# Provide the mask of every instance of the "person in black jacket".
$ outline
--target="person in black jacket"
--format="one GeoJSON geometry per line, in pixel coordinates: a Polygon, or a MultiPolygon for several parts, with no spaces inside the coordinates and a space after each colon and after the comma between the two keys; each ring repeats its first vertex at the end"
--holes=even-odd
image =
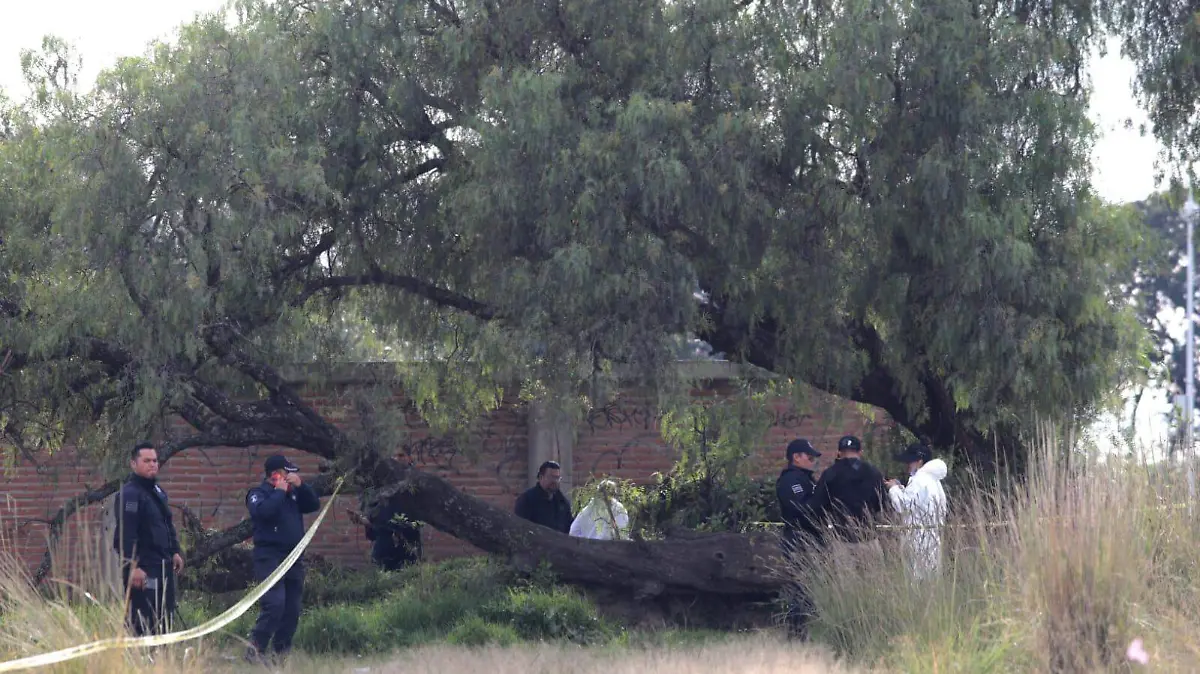
{"type": "Polygon", "coordinates": [[[176,576],[183,570],[184,564],[176,530],[168,506],[167,495],[157,482],[159,465],[157,453],[152,443],[140,443],[131,452],[131,474],[118,493],[115,505],[116,526],[113,543],[114,549],[120,556],[122,567],[122,578],[129,594],[130,623],[136,636],[165,633],[168,629],[169,618],[176,608],[176,576]]]}
{"type": "Polygon", "coordinates": [[[861,441],[857,437],[848,435],[840,439],[838,445],[838,459],[823,472],[816,486],[810,505],[817,519],[831,525],[833,542],[839,544],[833,547],[837,556],[848,555],[861,562],[866,556],[882,556],[881,546],[874,534],[873,524],[883,511],[884,477],[878,469],[862,459],[861,441]]]}
{"type": "Polygon", "coordinates": [[[571,505],[559,487],[561,480],[561,466],[555,461],[546,461],[539,468],[536,484],[518,497],[515,506],[515,514],[524,519],[550,528],[568,535],[573,519],[571,505]]]}
{"type": "Polygon", "coordinates": [[[421,527],[418,523],[405,519],[400,509],[388,501],[381,505],[373,517],[362,522],[365,527],[365,535],[368,540],[373,542],[371,554],[373,562],[383,570],[392,571],[397,570],[420,561],[422,549],[421,527]]]}
{"type": "MultiPolygon", "coordinates": [[[[805,544],[818,545],[822,544],[822,532],[814,520],[809,504],[815,490],[814,471],[821,453],[806,439],[801,438],[792,441],[786,448],[787,466],[777,478],[776,491],[784,524],[784,533],[781,539],[784,555],[793,564],[803,563],[797,554],[805,544]]],[[[803,585],[797,580],[789,584],[785,593],[788,606],[787,619],[790,636],[802,639],[807,638],[807,626],[813,612],[812,603],[803,585]]]]}
{"type": "MultiPolygon", "coordinates": [[[[266,476],[262,484],[249,490],[246,500],[253,527],[253,567],[256,581],[261,582],[273,572],[303,538],[305,531],[303,515],[320,510],[319,498],[310,486],[303,484],[298,467],[281,455],[273,455],[266,460],[264,467],[266,476]]],[[[303,556],[288,571],[260,600],[260,614],[251,633],[251,645],[247,652],[247,660],[261,662],[270,645],[278,656],[285,654],[290,650],[300,615],[304,576],[303,556]]]]}
{"type": "Polygon", "coordinates": [[[814,472],[821,453],[806,439],[801,438],[790,442],[786,450],[787,466],[778,477],[776,485],[776,493],[784,523],[784,547],[788,550],[795,549],[804,539],[818,544],[822,542],[822,533],[814,518],[810,503],[816,488],[814,472]]]}

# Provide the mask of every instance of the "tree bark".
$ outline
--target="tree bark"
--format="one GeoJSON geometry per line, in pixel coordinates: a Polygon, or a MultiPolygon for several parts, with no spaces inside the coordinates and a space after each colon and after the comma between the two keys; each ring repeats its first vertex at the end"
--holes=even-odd
{"type": "MultiPolygon", "coordinates": [[[[882,409],[896,422],[918,436],[928,438],[935,448],[953,451],[965,459],[979,473],[991,476],[1004,466],[1010,473],[1020,474],[1025,452],[1021,437],[1012,429],[1001,425],[988,434],[972,423],[970,411],[959,411],[945,382],[932,371],[924,370],[919,377],[924,396],[920,409],[909,408],[900,395],[901,388],[894,372],[889,370],[884,354],[885,344],[875,329],[863,323],[853,323],[847,327],[848,337],[867,358],[870,369],[847,390],[823,381],[813,381],[808,384],[827,392],[882,409]]],[[[776,373],[786,374],[786,368],[782,368],[778,341],[779,325],[771,316],[762,317],[753,325],[732,319],[718,306],[709,303],[702,309],[709,327],[697,334],[718,351],[726,352],[730,357],[776,373]]]]}
{"type": "MultiPolygon", "coordinates": [[[[773,534],[693,534],[684,539],[653,541],[598,541],[571,537],[522,519],[513,514],[460,491],[441,478],[386,458],[376,463],[374,479],[390,480],[390,484],[379,491],[375,508],[392,499],[405,514],[512,563],[517,569],[530,573],[544,562],[564,582],[584,587],[616,590],[638,600],[679,595],[708,595],[740,600],[768,597],[777,593],[784,585],[777,539],[773,534]]],[[[204,539],[186,555],[189,569],[251,537],[252,523],[247,519],[204,539]]],[[[313,487],[324,496],[332,481],[325,475],[313,480],[313,487]]]]}
{"type": "MultiPolygon", "coordinates": [[[[526,521],[461,492],[442,479],[383,456],[383,449],[357,443],[318,415],[292,391],[270,367],[251,361],[215,334],[212,346],[226,364],[237,368],[266,387],[273,395],[253,402],[237,401],[186,371],[177,373],[188,397],[175,410],[200,432],[161,448],[160,462],[187,447],[271,445],[291,447],[333,460],[336,472],[353,472],[356,485],[378,488],[409,516],[474,545],[488,553],[508,558],[519,568],[530,570],[545,561],[561,580],[579,585],[617,589],[642,598],[676,595],[718,595],[728,598],[762,597],[780,590],[784,580],[775,570],[778,563],[778,545],[773,535],[718,534],[660,541],[597,541],[573,538],[526,521]]],[[[224,531],[203,539],[187,556],[190,567],[250,537],[252,524],[245,520],[224,531]]],[[[109,495],[120,486],[116,481],[65,504],[55,518],[51,539],[77,509],[109,495]]],[[[323,493],[331,475],[313,476],[312,485],[323,493]]],[[[49,549],[37,577],[44,578],[50,567],[49,549]]],[[[99,355],[110,357],[111,348],[99,355]]]]}
{"type": "Polygon", "coordinates": [[[689,594],[737,596],[761,596],[777,593],[785,581],[777,571],[780,563],[778,539],[772,534],[711,534],[680,540],[644,541],[601,541],[571,537],[525,520],[460,491],[441,478],[387,458],[374,467],[375,482],[393,485],[380,491],[379,501],[392,500],[408,517],[425,522],[487,552],[510,559],[518,569],[531,570],[546,561],[559,579],[572,584],[624,589],[643,599],[668,594],[689,594]]]}

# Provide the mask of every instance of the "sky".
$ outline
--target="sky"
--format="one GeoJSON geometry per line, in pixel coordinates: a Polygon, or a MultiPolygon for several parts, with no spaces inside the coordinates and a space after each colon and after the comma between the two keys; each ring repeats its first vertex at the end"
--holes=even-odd
{"type": "MultiPolygon", "coordinates": [[[[100,70],[113,64],[121,56],[141,54],[152,40],[170,37],[178,25],[191,19],[196,13],[218,10],[226,0],[40,0],[36,2],[8,3],[0,30],[0,86],[16,99],[24,94],[19,62],[20,49],[38,47],[44,35],[52,34],[73,44],[84,61],[80,83],[91,83],[100,70]]],[[[1094,148],[1094,185],[1098,194],[1109,202],[1121,203],[1143,199],[1155,190],[1155,163],[1162,147],[1154,140],[1141,134],[1139,128],[1148,121],[1133,97],[1131,86],[1134,70],[1132,63],[1121,57],[1113,44],[1106,55],[1093,61],[1090,72],[1093,88],[1091,113],[1101,135],[1094,148]]],[[[1165,427],[1156,419],[1171,405],[1163,392],[1156,392],[1143,405],[1137,426],[1143,442],[1156,442],[1165,427]]]]}

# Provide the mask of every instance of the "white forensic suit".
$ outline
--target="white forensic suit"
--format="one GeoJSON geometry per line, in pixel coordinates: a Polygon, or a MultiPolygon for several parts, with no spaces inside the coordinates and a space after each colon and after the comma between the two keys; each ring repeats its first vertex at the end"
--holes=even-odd
{"type": "Polygon", "coordinates": [[[569,530],[569,536],[601,540],[628,540],[629,524],[629,517],[626,510],[621,503],[614,498],[605,498],[598,494],[580,512],[573,521],[569,530]]]}
{"type": "Polygon", "coordinates": [[[904,526],[909,527],[902,536],[902,547],[913,579],[924,579],[936,574],[940,568],[941,558],[941,530],[945,523],[947,504],[942,483],[949,469],[942,459],[934,459],[922,465],[910,478],[906,486],[892,486],[887,494],[893,507],[900,515],[904,526]]]}

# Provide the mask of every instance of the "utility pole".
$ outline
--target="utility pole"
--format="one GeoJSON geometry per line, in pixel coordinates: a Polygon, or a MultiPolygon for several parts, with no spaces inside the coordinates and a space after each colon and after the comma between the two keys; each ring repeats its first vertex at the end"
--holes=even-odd
{"type": "Polygon", "coordinates": [[[1195,287],[1193,231],[1196,214],[1200,209],[1195,200],[1189,187],[1187,200],[1184,205],[1182,214],[1186,224],[1187,260],[1186,299],[1187,324],[1186,339],[1185,396],[1186,400],[1184,417],[1185,429],[1185,457],[1189,499],[1188,508],[1190,513],[1196,499],[1196,484],[1193,430],[1193,419],[1195,404],[1194,375],[1194,349],[1195,337],[1194,333],[1195,311],[1194,303],[1195,287]]]}

